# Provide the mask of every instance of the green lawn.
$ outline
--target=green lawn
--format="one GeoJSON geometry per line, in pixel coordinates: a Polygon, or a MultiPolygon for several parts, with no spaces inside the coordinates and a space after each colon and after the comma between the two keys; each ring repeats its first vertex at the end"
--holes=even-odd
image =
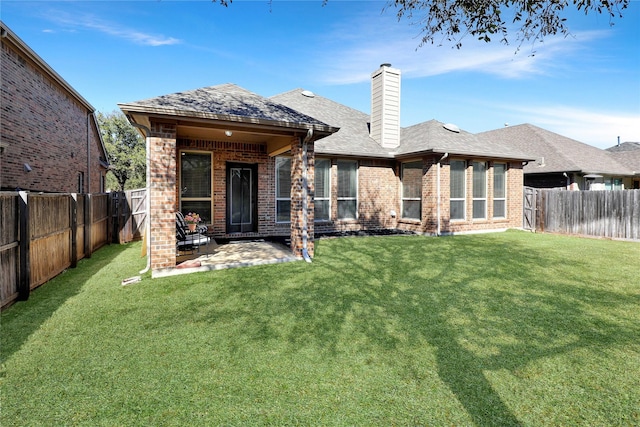
{"type": "Polygon", "coordinates": [[[519,232],[437,238],[408,236],[325,239],[317,242],[314,263],[299,262],[194,274],[143,281],[123,288],[119,281],[136,274],[144,265],[139,244],[107,247],[34,292],[29,300],[2,312],[1,426],[254,425],[432,425],[525,426],[556,425],[615,426],[640,425],[640,243],[587,239],[519,232]]]}

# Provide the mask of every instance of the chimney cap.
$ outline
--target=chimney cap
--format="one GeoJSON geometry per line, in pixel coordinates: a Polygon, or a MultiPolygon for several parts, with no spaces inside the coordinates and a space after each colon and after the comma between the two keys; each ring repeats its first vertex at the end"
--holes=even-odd
{"type": "Polygon", "coordinates": [[[390,67],[392,66],[391,63],[382,63],[380,66],[381,68],[386,67],[390,67]]]}

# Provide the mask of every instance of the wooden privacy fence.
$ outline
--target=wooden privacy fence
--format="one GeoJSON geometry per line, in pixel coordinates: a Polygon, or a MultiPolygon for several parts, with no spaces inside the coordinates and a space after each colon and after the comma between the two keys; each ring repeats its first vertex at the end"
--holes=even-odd
{"type": "MultiPolygon", "coordinates": [[[[127,222],[131,223],[132,210],[127,205],[127,196],[122,193],[78,194],[36,194],[25,192],[0,192],[0,307],[4,308],[17,300],[24,300],[28,298],[30,291],[43,284],[68,268],[76,266],[79,259],[91,257],[92,252],[113,241],[120,242],[130,241],[140,237],[140,230],[144,227],[138,222],[134,225],[124,226],[127,222]],[[114,208],[129,214],[123,218],[114,214],[114,208]],[[122,233],[128,226],[130,232],[122,233]],[[120,238],[124,233],[127,239],[120,238]],[[117,204],[112,200],[120,200],[117,204]]],[[[137,221],[143,221],[139,216],[137,221]]]]}
{"type": "Polygon", "coordinates": [[[568,191],[548,189],[531,189],[527,187],[524,194],[529,196],[529,201],[525,195],[525,213],[524,224],[526,229],[528,225],[533,224],[530,228],[537,231],[541,231],[624,239],[640,240],[640,190],[590,191],[568,191]],[[531,205],[535,206],[535,214],[531,214],[531,205]],[[530,196],[533,190],[536,196],[530,196]]]}

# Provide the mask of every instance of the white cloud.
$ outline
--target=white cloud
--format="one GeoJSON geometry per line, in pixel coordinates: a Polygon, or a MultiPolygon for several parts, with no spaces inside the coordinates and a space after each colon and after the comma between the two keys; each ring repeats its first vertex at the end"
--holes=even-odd
{"type": "Polygon", "coordinates": [[[543,43],[523,44],[518,51],[517,45],[505,45],[498,42],[485,43],[469,37],[464,40],[461,50],[447,46],[425,45],[419,48],[420,38],[416,28],[404,22],[398,22],[392,14],[377,16],[373,14],[364,15],[349,22],[349,27],[337,26],[326,33],[325,46],[320,52],[328,52],[319,56],[316,66],[321,70],[322,80],[329,84],[348,84],[364,82],[379,63],[388,62],[402,70],[404,78],[419,78],[461,71],[491,74],[508,79],[516,79],[545,74],[558,67],[562,67],[566,59],[582,49],[585,44],[606,35],[603,31],[575,33],[573,37],[548,36],[543,43]]]}
{"type": "Polygon", "coordinates": [[[573,139],[601,148],[607,148],[616,144],[619,135],[621,142],[630,141],[640,141],[640,115],[634,115],[626,113],[591,111],[563,105],[527,107],[517,106],[504,106],[508,111],[521,113],[525,121],[536,125],[573,139]]]}
{"type": "Polygon", "coordinates": [[[156,46],[173,45],[181,43],[180,39],[169,37],[162,35],[147,33],[131,28],[125,27],[102,19],[89,14],[74,16],[72,17],[66,14],[59,14],[53,19],[59,24],[64,26],[77,28],[77,27],[96,31],[132,42],[136,44],[150,46],[156,46]]]}

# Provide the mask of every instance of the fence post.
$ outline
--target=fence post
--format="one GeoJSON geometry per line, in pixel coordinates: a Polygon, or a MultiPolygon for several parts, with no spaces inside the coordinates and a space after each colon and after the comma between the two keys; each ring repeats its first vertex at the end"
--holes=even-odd
{"type": "Polygon", "coordinates": [[[77,201],[77,193],[70,193],[70,216],[71,238],[71,268],[75,268],[77,265],[77,201]]]}
{"type": "Polygon", "coordinates": [[[84,222],[84,233],[85,255],[86,258],[91,258],[93,250],[91,231],[92,232],[93,205],[92,202],[92,198],[90,193],[85,193],[84,222]]]}
{"type": "Polygon", "coordinates": [[[30,293],[31,282],[30,271],[30,242],[31,238],[30,234],[29,219],[28,192],[20,191],[18,199],[19,207],[19,247],[20,265],[18,289],[18,300],[23,301],[28,300],[30,293]]]}

